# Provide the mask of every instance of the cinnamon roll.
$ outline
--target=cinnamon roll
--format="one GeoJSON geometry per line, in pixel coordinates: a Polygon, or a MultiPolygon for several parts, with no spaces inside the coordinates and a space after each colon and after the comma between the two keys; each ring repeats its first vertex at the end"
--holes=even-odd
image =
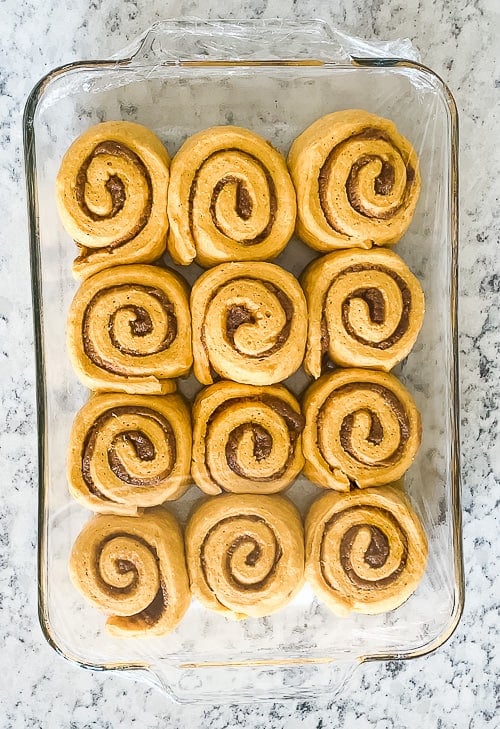
{"type": "Polygon", "coordinates": [[[150,262],[158,259],[165,250],[168,225],[166,209],[170,158],[165,148],[155,134],[143,126],[132,122],[110,121],[94,125],[75,140],[64,155],[56,180],[56,199],[61,220],[66,230],[80,247],[80,254],[72,266],[76,278],[85,278],[107,267],[129,263],[150,262]]]}
{"type": "Polygon", "coordinates": [[[284,386],[256,387],[223,381],[201,390],[193,405],[193,447],[192,476],[199,488],[208,494],[217,494],[223,491],[267,494],[281,491],[288,487],[300,473],[304,462],[301,447],[301,433],[305,423],[298,403],[284,386]]]}
{"type": "Polygon", "coordinates": [[[185,537],[188,567],[192,592],[205,607],[237,619],[266,616],[285,606],[300,589],[303,583],[304,555],[303,528],[299,513],[290,501],[279,495],[265,496],[250,494],[225,494],[206,501],[195,510],[188,523],[185,537]]]}
{"type": "Polygon", "coordinates": [[[148,396],[108,393],[92,396],[76,416],[71,433],[68,457],[68,480],[71,493],[75,499],[91,510],[103,513],[136,514],[139,508],[154,506],[181,496],[189,485],[191,451],[191,423],[189,410],[180,395],[148,396]]]}
{"type": "Polygon", "coordinates": [[[417,587],[425,571],[428,550],[426,537],[421,524],[401,489],[385,487],[341,494],[330,492],[319,498],[311,507],[306,519],[306,578],[319,598],[336,614],[345,615],[351,611],[367,614],[374,614],[393,610],[407,600],[417,587]]]}
{"type": "Polygon", "coordinates": [[[414,344],[422,325],[425,306],[424,297],[420,284],[401,258],[395,253],[386,249],[361,250],[353,249],[332,253],[318,258],[308,266],[301,281],[307,299],[309,315],[308,341],[304,365],[305,370],[316,378],[320,376],[324,359],[329,358],[337,365],[376,368],[389,371],[408,354],[414,344]]]}
{"type": "Polygon", "coordinates": [[[263,138],[247,130],[233,126],[218,126],[199,132],[188,139],[173,159],[168,197],[168,213],[170,224],[168,249],[175,262],[186,265],[194,260],[206,267],[229,261],[266,260],[276,257],[284,248],[294,231],[296,212],[295,193],[284,158],[263,138]]]}
{"type": "Polygon", "coordinates": [[[353,247],[369,248],[373,245],[395,244],[407,230],[414,214],[421,186],[418,157],[410,142],[399,134],[393,122],[366,111],[356,109],[334,112],[319,119],[298,136],[291,146],[288,158],[288,164],[297,195],[297,231],[302,240],[316,250],[329,251],[333,249],[353,247]]]}
{"type": "Polygon", "coordinates": [[[217,375],[243,384],[268,385],[282,381],[296,371],[303,359],[307,332],[307,309],[304,295],[296,279],[289,273],[276,265],[268,263],[250,262],[223,264],[204,273],[194,284],[191,294],[191,307],[193,322],[193,350],[195,375],[202,384],[211,384],[217,375]]]}
{"type": "Polygon", "coordinates": [[[101,271],[82,283],[74,298],[70,308],[67,327],[68,349],[75,371],[85,385],[95,390],[150,394],[160,394],[175,390],[175,384],[169,379],[189,373],[192,361],[190,317],[187,286],[179,276],[172,271],[153,266],[138,265],[118,267],[101,271]]]}
{"type": "Polygon", "coordinates": [[[411,465],[421,443],[421,426],[420,415],[410,394],[394,376],[377,370],[352,369],[337,370],[332,374],[323,376],[309,387],[303,399],[303,410],[306,420],[302,441],[305,463],[304,472],[312,481],[325,488],[347,491],[353,485],[363,488],[380,485],[399,479],[411,465]]]}
{"type": "Polygon", "coordinates": [[[87,522],[76,540],[71,553],[69,565],[70,576],[74,585],[90,603],[110,616],[105,624],[108,632],[117,637],[145,637],[169,633],[178,625],[189,606],[191,597],[186,567],[182,534],[175,518],[163,508],[157,507],[146,512],[140,517],[98,514],[87,522]]]}

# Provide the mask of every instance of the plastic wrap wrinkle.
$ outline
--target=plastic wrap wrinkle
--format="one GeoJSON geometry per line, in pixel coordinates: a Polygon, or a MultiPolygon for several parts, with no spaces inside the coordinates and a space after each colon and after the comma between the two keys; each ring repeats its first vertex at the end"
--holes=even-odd
{"type": "Polygon", "coordinates": [[[344,62],[356,57],[367,58],[401,58],[418,61],[420,56],[409,39],[398,39],[391,41],[367,41],[347,34],[340,30],[320,21],[290,21],[277,19],[269,19],[249,21],[207,21],[197,18],[186,18],[180,25],[183,37],[179,37],[179,24],[174,21],[158,22],[143,36],[139,46],[135,42],[114,58],[133,56],[135,61],[148,61],[158,57],[165,61],[192,60],[266,60],[318,59],[327,62],[344,62]],[[271,39],[264,37],[272,35],[271,39]]]}

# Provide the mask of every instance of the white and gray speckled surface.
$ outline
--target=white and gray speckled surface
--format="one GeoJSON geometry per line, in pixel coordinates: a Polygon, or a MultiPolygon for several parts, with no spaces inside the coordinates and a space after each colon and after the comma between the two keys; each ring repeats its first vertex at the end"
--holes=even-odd
{"type": "Polygon", "coordinates": [[[357,4],[342,1],[336,11],[325,1],[252,0],[241,4],[220,1],[210,13],[200,1],[170,2],[151,0],[143,10],[137,2],[73,2],[69,11],[57,4],[5,1],[0,8],[3,44],[0,54],[0,198],[1,241],[0,340],[2,503],[0,513],[0,633],[4,638],[0,692],[0,728],[9,727],[185,727],[299,727],[451,727],[476,729],[499,726],[498,583],[499,551],[494,507],[500,478],[499,397],[499,273],[498,177],[500,161],[491,144],[497,129],[500,80],[493,61],[499,50],[494,31],[499,22],[496,0],[399,2],[383,0],[357,4]],[[235,707],[175,706],[157,690],[115,675],[91,673],[78,669],[57,656],[44,641],[36,618],[36,445],[34,425],[34,373],[28,264],[28,249],[21,147],[21,112],[28,92],[41,76],[56,65],[77,59],[104,57],[116,52],[156,20],[189,15],[216,17],[320,17],[368,39],[409,36],[421,52],[423,61],[441,74],[456,96],[461,120],[460,346],[461,358],[464,535],[467,596],[464,617],[453,638],[432,656],[407,663],[369,664],[360,668],[337,701],[320,700],[235,707]]]}

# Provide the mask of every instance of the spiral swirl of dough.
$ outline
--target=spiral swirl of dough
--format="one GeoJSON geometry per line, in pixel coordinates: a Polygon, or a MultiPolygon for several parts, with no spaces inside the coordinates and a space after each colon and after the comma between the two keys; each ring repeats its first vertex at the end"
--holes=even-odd
{"type": "Polygon", "coordinates": [[[427,556],[427,541],[421,525],[408,500],[399,488],[385,487],[351,492],[347,494],[327,493],[313,504],[306,519],[306,578],[323,601],[335,612],[342,615],[352,611],[368,614],[384,612],[398,607],[414,592],[424,573],[427,556]]]}
{"type": "Polygon", "coordinates": [[[196,509],[189,521],[186,531],[186,551],[192,592],[206,607],[224,613],[229,617],[237,618],[266,616],[285,606],[302,586],[304,558],[303,529],[300,517],[292,503],[282,496],[268,496],[249,494],[224,494],[213,499],[209,499],[196,509]]]}
{"type": "Polygon", "coordinates": [[[161,397],[111,393],[93,396],[78,413],[73,424],[68,455],[68,479],[71,492],[75,499],[94,511],[102,513],[135,514],[141,508],[158,505],[181,496],[187,488],[189,481],[191,450],[191,423],[189,411],[180,395],[161,397]]]}
{"type": "Polygon", "coordinates": [[[352,249],[332,253],[315,260],[306,270],[301,281],[307,298],[309,315],[308,342],[304,366],[307,372],[316,378],[320,376],[324,357],[328,357],[336,364],[347,367],[369,367],[388,371],[404,358],[412,348],[422,325],[425,306],[424,297],[420,284],[401,258],[395,253],[386,249],[365,250],[352,249]]]}
{"type": "Polygon", "coordinates": [[[102,271],[83,282],[76,294],[70,308],[67,327],[68,347],[74,368],[84,384],[95,390],[150,394],[165,393],[173,390],[176,386],[168,379],[188,373],[192,362],[190,318],[187,287],[177,274],[169,270],[151,266],[122,266],[102,271]]]}
{"type": "Polygon", "coordinates": [[[399,134],[393,122],[363,110],[345,110],[330,114],[316,121],[296,138],[289,152],[288,163],[296,191],[298,208],[297,229],[299,236],[312,248],[322,251],[352,247],[369,248],[373,245],[394,244],[403,236],[411,222],[417,203],[421,185],[418,158],[409,141],[399,134]]]}
{"type": "Polygon", "coordinates": [[[190,593],[185,561],[183,541],[180,529],[174,517],[162,508],[155,508],[145,512],[141,517],[98,514],[86,523],[76,540],[71,553],[69,567],[72,582],[85,598],[96,607],[109,615],[106,624],[108,631],[115,636],[124,637],[166,634],[175,628],[182,618],[190,603],[190,593]]]}
{"type": "Polygon", "coordinates": [[[301,433],[305,423],[298,402],[283,386],[256,387],[224,381],[200,391],[193,406],[193,452],[192,475],[198,486],[207,494],[217,494],[223,491],[242,493],[275,493],[288,487],[300,473],[304,462],[301,447],[301,433]]]}
{"type": "Polygon", "coordinates": [[[172,258],[178,263],[186,265],[194,260],[206,267],[229,261],[266,260],[276,257],[284,248],[294,231],[296,212],[295,193],[284,158],[264,139],[252,132],[232,125],[207,129],[188,138],[173,160],[168,198],[168,212],[170,223],[168,246],[172,258]]]}
{"type": "Polygon", "coordinates": [[[194,284],[191,294],[191,307],[193,322],[193,341],[194,371],[198,380],[204,384],[212,384],[215,374],[243,384],[268,385],[279,382],[292,374],[302,363],[307,333],[307,309],[304,294],[297,281],[291,274],[276,265],[268,263],[251,262],[222,264],[204,273],[194,284]]]}
{"type": "Polygon", "coordinates": [[[410,394],[394,376],[379,371],[354,368],[336,371],[332,374],[323,376],[309,387],[304,397],[303,408],[306,424],[303,434],[303,450],[306,461],[304,471],[309,478],[322,487],[343,491],[349,490],[352,483],[361,488],[386,484],[400,478],[411,465],[421,443],[421,426],[420,415],[410,394]]]}
{"type": "Polygon", "coordinates": [[[110,121],[93,126],[76,139],[64,155],[56,181],[56,198],[61,219],[66,230],[80,247],[81,251],[73,266],[73,272],[77,278],[85,278],[107,267],[124,264],[155,261],[165,250],[168,225],[166,207],[170,160],[168,153],[154,133],[143,126],[132,122],[110,121]]]}

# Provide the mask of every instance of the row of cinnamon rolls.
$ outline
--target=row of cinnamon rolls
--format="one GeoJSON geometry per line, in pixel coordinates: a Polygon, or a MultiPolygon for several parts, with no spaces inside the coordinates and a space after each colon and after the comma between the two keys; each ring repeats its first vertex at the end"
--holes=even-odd
{"type": "Polygon", "coordinates": [[[193,481],[206,495],[217,495],[223,492],[269,494],[283,491],[293,484],[301,472],[320,487],[346,492],[353,487],[362,489],[386,484],[401,478],[411,465],[419,448],[421,436],[420,416],[412,397],[398,380],[388,373],[352,368],[346,368],[324,376],[305,390],[301,405],[283,384],[259,388],[223,380],[202,390],[195,399],[191,413],[185,400],[178,394],[152,396],[111,393],[93,394],[76,416],[71,434],[68,458],[68,479],[73,497],[92,511],[104,513],[138,514],[142,509],[178,499],[193,481]]]}
{"type": "Polygon", "coordinates": [[[64,156],[57,178],[57,202],[63,224],[81,251],[72,268],[77,278],[85,278],[109,266],[156,261],[167,249],[175,262],[186,266],[194,260],[205,268],[229,261],[272,260],[284,249],[295,230],[304,242],[318,251],[393,244],[403,236],[413,217],[420,190],[419,164],[416,152],[391,121],[360,109],[336,112],[319,119],[299,135],[292,144],[287,160],[263,138],[247,129],[231,126],[213,127],[190,136],[171,161],[167,149],[152,131],[133,122],[109,121],[91,127],[73,142],[64,156]]]}
{"type": "Polygon", "coordinates": [[[93,390],[151,394],[167,393],[175,389],[174,378],[187,375],[193,363],[195,377],[205,386],[220,378],[257,386],[277,384],[290,376],[303,364],[305,371],[317,378],[332,363],[340,366],[373,368],[389,371],[406,356],[416,341],[424,316],[424,295],[417,279],[399,256],[388,249],[354,250],[330,253],[317,259],[308,266],[299,281],[290,273],[277,265],[265,262],[239,262],[222,264],[207,271],[196,280],[191,290],[179,275],[169,269],[148,265],[119,266],[99,272],[82,283],[71,305],[68,320],[68,348],[75,369],[83,383],[93,390]]]}
{"type": "Polygon", "coordinates": [[[193,595],[205,607],[236,619],[267,616],[286,606],[301,591],[305,578],[319,598],[336,614],[345,615],[351,612],[374,614],[394,609],[409,598],[423,576],[427,554],[427,541],[419,520],[400,488],[388,486],[342,494],[329,492],[314,502],[307,515],[304,526],[297,508],[285,497],[229,494],[206,500],[195,508],[188,521],[184,535],[175,517],[164,508],[149,509],[140,517],[96,514],[84,527],[73,546],[70,562],[70,574],[73,582],[91,603],[108,614],[107,629],[113,635],[121,637],[162,635],[173,630],[187,611],[193,595]]]}

